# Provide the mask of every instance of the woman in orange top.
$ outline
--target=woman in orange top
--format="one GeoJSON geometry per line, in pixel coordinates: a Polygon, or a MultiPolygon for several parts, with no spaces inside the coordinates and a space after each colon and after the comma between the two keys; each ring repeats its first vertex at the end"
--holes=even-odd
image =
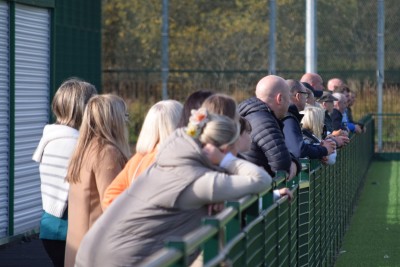
{"type": "Polygon", "coordinates": [[[136,144],[136,154],[128,161],[123,170],[122,170],[108,187],[105,192],[102,202],[103,209],[107,208],[114,200],[118,196],[126,189],[129,187],[133,180],[137,177],[154,162],[158,147],[176,128],[182,113],[183,107],[181,103],[175,100],[164,100],[158,102],[150,108],[146,116],[136,144]]]}

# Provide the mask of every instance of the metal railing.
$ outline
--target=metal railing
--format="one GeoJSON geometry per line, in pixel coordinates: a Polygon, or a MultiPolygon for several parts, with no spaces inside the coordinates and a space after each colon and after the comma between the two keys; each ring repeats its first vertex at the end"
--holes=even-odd
{"type": "Polygon", "coordinates": [[[329,166],[321,165],[319,161],[302,159],[302,172],[290,182],[286,182],[283,175],[279,174],[273,183],[273,187],[258,195],[250,195],[235,201],[226,202],[226,208],[217,215],[204,218],[202,226],[184,237],[167,240],[164,248],[154,254],[145,261],[141,266],[188,266],[195,256],[201,254],[203,266],[332,266],[335,261],[361,187],[362,188],[364,175],[374,154],[374,122],[372,116],[366,116],[364,122],[367,130],[364,134],[352,136],[350,144],[338,151],[336,164],[329,166]],[[294,196],[290,203],[286,196],[273,203],[272,189],[284,187],[290,188],[294,196]]]}

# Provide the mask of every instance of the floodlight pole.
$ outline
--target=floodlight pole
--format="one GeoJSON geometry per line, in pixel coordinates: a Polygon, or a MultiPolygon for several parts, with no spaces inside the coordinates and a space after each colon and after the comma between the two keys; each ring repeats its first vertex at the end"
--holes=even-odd
{"type": "Polygon", "coordinates": [[[306,64],[305,68],[307,73],[317,73],[317,57],[316,34],[317,30],[316,17],[316,0],[306,0],[306,64]]]}
{"type": "Polygon", "coordinates": [[[383,95],[384,71],[384,30],[385,26],[384,7],[384,0],[378,0],[377,3],[377,80],[378,100],[377,98],[378,120],[377,130],[378,134],[378,151],[381,152],[382,150],[382,115],[383,107],[382,109],[383,95]]]}
{"type": "Polygon", "coordinates": [[[161,35],[162,39],[162,60],[161,64],[162,92],[162,99],[164,100],[168,99],[168,91],[167,84],[168,86],[169,66],[169,55],[168,51],[169,47],[169,37],[168,33],[169,29],[168,18],[168,0],[163,0],[162,3],[162,31],[161,35]]]}
{"type": "Polygon", "coordinates": [[[269,52],[269,74],[276,74],[276,51],[275,47],[276,25],[276,1],[274,0],[269,0],[269,52]]]}

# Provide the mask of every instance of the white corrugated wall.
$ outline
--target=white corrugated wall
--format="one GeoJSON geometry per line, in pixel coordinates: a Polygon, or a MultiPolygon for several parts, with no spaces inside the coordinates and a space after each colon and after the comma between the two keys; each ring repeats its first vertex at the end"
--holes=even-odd
{"type": "Polygon", "coordinates": [[[46,9],[16,4],[15,17],[15,148],[14,171],[15,182],[14,191],[14,234],[19,234],[38,227],[42,209],[40,191],[40,181],[38,169],[38,165],[32,161],[32,155],[40,139],[44,125],[48,122],[49,115],[50,67],[50,12],[46,9]]]}
{"type": "Polygon", "coordinates": [[[8,212],[9,168],[9,118],[10,120],[9,113],[9,70],[9,7],[7,3],[0,1],[0,238],[7,236],[8,232],[8,212]]]}

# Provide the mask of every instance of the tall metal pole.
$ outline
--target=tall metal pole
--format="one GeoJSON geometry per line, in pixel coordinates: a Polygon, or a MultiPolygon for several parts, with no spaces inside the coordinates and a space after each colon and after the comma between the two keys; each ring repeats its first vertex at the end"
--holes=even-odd
{"type": "Polygon", "coordinates": [[[306,0],[306,64],[305,69],[306,67],[306,72],[311,73],[317,73],[317,68],[316,64],[317,60],[316,33],[317,32],[316,27],[316,0],[306,0]]]}
{"type": "Polygon", "coordinates": [[[381,152],[382,148],[382,108],[383,96],[382,90],[383,92],[384,74],[384,30],[385,26],[384,7],[384,0],[378,0],[377,3],[377,69],[378,101],[377,105],[378,113],[378,130],[377,128],[378,136],[378,151],[381,152]]]}
{"type": "Polygon", "coordinates": [[[276,74],[276,51],[275,47],[276,19],[276,1],[274,0],[269,0],[269,11],[270,9],[269,16],[270,20],[269,21],[269,68],[269,74],[276,74]]]}
{"type": "Polygon", "coordinates": [[[162,60],[161,65],[162,87],[162,96],[163,100],[169,99],[168,98],[168,91],[167,84],[168,86],[169,66],[169,37],[168,33],[169,29],[168,18],[168,0],[163,0],[162,3],[162,31],[161,35],[162,39],[162,60]]]}

